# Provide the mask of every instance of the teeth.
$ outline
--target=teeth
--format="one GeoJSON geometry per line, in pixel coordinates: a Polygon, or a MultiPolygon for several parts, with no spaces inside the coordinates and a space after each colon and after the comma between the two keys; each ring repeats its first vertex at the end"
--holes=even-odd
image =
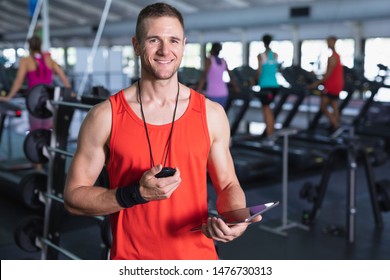
{"type": "Polygon", "coordinates": [[[163,64],[167,64],[171,62],[173,60],[156,60],[156,62],[163,64]]]}

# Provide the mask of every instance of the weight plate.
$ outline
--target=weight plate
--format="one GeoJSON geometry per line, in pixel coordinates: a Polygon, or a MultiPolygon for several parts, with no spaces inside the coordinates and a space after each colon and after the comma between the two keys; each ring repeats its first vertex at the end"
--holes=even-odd
{"type": "Polygon", "coordinates": [[[38,129],[32,131],[28,133],[24,141],[24,152],[27,158],[28,159],[33,162],[43,164],[47,163],[49,159],[43,154],[43,147],[45,146],[49,146],[50,144],[51,132],[50,130],[42,129],[38,129]]]}
{"type": "Polygon", "coordinates": [[[49,97],[52,96],[53,88],[47,85],[41,84],[39,84],[31,88],[27,94],[26,101],[26,105],[27,109],[33,116],[37,118],[44,119],[52,117],[52,112],[46,107],[46,103],[48,99],[53,99],[49,97]]]}
{"type": "Polygon", "coordinates": [[[38,172],[34,172],[24,176],[19,184],[22,191],[22,199],[25,205],[32,209],[38,210],[43,208],[44,204],[39,200],[39,193],[45,190],[47,185],[47,175],[43,173],[38,172]]]}
{"type": "Polygon", "coordinates": [[[41,249],[36,245],[36,237],[42,237],[43,233],[43,229],[44,219],[39,216],[28,216],[23,218],[16,228],[14,232],[14,236],[15,242],[21,249],[27,252],[37,252],[41,249]]]}

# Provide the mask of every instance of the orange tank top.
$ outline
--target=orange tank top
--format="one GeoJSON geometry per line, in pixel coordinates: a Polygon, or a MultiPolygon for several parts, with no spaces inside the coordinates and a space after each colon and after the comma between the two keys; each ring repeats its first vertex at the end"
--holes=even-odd
{"type": "MultiPolygon", "coordinates": [[[[113,238],[110,259],[168,259],[172,260],[187,259],[218,259],[213,241],[204,236],[200,231],[191,233],[190,229],[198,224],[208,216],[207,200],[207,175],[206,171],[210,142],[205,110],[205,99],[203,95],[191,90],[189,105],[182,117],[175,121],[167,163],[167,166],[180,168],[182,182],[169,199],[160,201],[154,201],[125,209],[111,215],[111,223],[113,238]]],[[[110,148],[110,159],[107,165],[110,181],[110,187],[115,188],[128,185],[139,180],[144,172],[151,168],[151,163],[148,144],[143,121],[134,112],[125,100],[124,92],[121,91],[110,97],[112,112],[112,126],[110,148]]],[[[169,135],[171,123],[163,125],[157,125],[147,124],[155,165],[162,162],[165,145],[169,135]]]]}

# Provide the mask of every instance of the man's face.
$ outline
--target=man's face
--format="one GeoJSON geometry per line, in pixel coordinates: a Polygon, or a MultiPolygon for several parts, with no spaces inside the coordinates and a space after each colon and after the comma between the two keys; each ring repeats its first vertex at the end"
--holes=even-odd
{"type": "Polygon", "coordinates": [[[139,41],[135,38],[133,38],[133,44],[136,54],[140,56],[142,68],[142,74],[147,75],[156,79],[168,79],[175,75],[180,65],[183,56],[185,43],[184,31],[179,21],[173,17],[159,17],[157,18],[148,18],[143,23],[143,30],[145,31],[139,41]]]}

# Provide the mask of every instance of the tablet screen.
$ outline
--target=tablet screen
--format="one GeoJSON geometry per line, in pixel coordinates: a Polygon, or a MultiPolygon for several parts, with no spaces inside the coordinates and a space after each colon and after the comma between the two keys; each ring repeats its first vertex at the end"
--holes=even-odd
{"type": "MultiPolygon", "coordinates": [[[[280,201],[273,201],[275,202],[264,203],[266,204],[261,204],[249,207],[238,209],[226,212],[216,215],[216,217],[218,217],[225,221],[226,224],[231,225],[237,224],[240,223],[251,223],[256,222],[261,220],[255,218],[259,216],[259,215],[272,208],[278,205],[280,201]]],[[[199,230],[201,229],[201,225],[191,229],[191,231],[199,230]]]]}

